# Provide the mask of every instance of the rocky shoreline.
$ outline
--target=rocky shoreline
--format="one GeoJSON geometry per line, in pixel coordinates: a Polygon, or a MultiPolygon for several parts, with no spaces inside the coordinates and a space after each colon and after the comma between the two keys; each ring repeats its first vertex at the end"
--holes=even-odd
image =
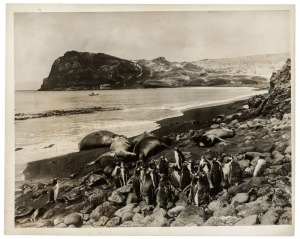
{"type": "MultiPolygon", "coordinates": [[[[161,207],[143,200],[139,200],[134,197],[133,184],[129,180],[124,186],[116,186],[113,170],[123,161],[107,147],[89,150],[29,164],[25,172],[27,181],[17,187],[15,197],[15,227],[93,228],[106,227],[157,227],[222,226],[279,225],[293,225],[293,195],[292,122],[290,92],[290,61],[287,62],[283,69],[272,76],[270,89],[268,95],[253,97],[247,101],[234,103],[227,106],[231,109],[230,113],[218,115],[213,113],[213,106],[210,111],[214,118],[199,122],[191,113],[189,120],[185,118],[167,121],[163,121],[162,129],[152,132],[160,137],[165,136],[173,142],[171,146],[148,158],[147,162],[156,162],[162,157],[167,159],[169,165],[173,165],[177,162],[174,156],[174,148],[180,148],[186,161],[200,165],[202,158],[210,162],[217,160],[220,164],[225,175],[227,167],[233,167],[233,157],[237,177],[234,182],[223,177],[222,182],[216,192],[206,191],[210,194],[205,204],[191,202],[184,190],[179,190],[170,178],[170,183],[174,188],[174,199],[166,205],[161,207]],[[208,146],[201,145],[202,136],[214,129],[234,129],[234,136],[208,146]],[[49,203],[49,193],[52,187],[52,181],[53,177],[58,177],[60,188],[56,203],[49,203]]],[[[125,162],[129,178],[134,174],[136,166],[136,160],[125,162]]]]}
{"type": "Polygon", "coordinates": [[[29,113],[31,114],[25,113],[19,113],[15,114],[15,120],[25,120],[37,118],[56,117],[72,115],[81,114],[89,114],[101,111],[111,111],[120,110],[120,108],[114,107],[109,108],[95,107],[91,107],[87,108],[81,108],[66,110],[53,110],[41,113],[29,113]]]}
{"type": "MultiPolygon", "coordinates": [[[[228,124],[228,119],[233,117],[224,116],[224,121],[218,123],[212,122],[210,127],[230,126],[236,129],[236,137],[228,139],[228,143],[221,143],[211,148],[201,148],[191,139],[198,132],[193,130],[185,133],[174,133],[169,136],[175,141],[174,145],[180,147],[186,156],[196,160],[201,155],[212,157],[221,152],[221,162],[225,164],[232,153],[237,156],[239,164],[243,171],[241,184],[232,186],[219,192],[206,208],[188,204],[184,195],[178,193],[178,200],[168,208],[156,208],[151,205],[145,205],[144,201],[126,204],[128,197],[132,191],[132,185],[129,184],[113,191],[110,175],[105,173],[105,169],[114,163],[116,159],[112,157],[102,157],[103,164],[96,164],[86,163],[80,171],[68,177],[60,179],[60,193],[61,201],[55,204],[46,205],[49,197],[48,192],[51,186],[51,182],[29,182],[22,185],[16,192],[16,227],[113,227],[117,226],[126,227],[133,227],[148,226],[152,227],[171,226],[191,226],[252,225],[256,224],[269,225],[292,224],[292,196],[291,127],[291,114],[285,114],[281,120],[274,118],[254,118],[246,120],[233,119],[228,124]],[[262,177],[253,177],[253,172],[258,159],[266,159],[267,167],[262,177]],[[254,188],[255,193],[248,193],[254,188]]],[[[157,158],[163,155],[174,162],[172,149],[166,149],[154,157],[157,158]]],[[[217,117],[214,121],[219,121],[217,117]]]]}

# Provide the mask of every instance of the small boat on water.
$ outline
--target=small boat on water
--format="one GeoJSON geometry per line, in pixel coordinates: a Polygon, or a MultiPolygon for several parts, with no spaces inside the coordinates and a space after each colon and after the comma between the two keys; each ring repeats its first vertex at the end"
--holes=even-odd
{"type": "Polygon", "coordinates": [[[99,93],[92,92],[92,93],[88,95],[90,96],[94,96],[99,95],[99,93]]]}

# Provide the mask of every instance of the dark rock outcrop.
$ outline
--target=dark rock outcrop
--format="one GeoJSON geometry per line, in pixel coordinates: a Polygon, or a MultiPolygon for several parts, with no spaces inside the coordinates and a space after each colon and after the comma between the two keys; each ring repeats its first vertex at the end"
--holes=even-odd
{"type": "Polygon", "coordinates": [[[257,96],[252,97],[248,102],[250,107],[254,110],[252,113],[256,116],[262,115],[263,116],[269,116],[273,115],[280,119],[282,118],[283,114],[291,112],[291,61],[292,60],[288,59],[282,69],[273,74],[270,80],[270,85],[268,93],[269,94],[257,96]]]}
{"type": "Polygon", "coordinates": [[[108,89],[113,88],[115,89],[132,87],[143,73],[142,68],[139,64],[102,53],[92,53],[86,52],[68,51],[62,56],[55,60],[52,66],[49,76],[43,80],[40,90],[85,90],[108,89]]]}

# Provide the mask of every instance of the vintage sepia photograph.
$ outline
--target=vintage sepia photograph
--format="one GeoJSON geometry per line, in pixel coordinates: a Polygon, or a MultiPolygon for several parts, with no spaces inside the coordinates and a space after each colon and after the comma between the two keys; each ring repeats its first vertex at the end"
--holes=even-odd
{"type": "Polygon", "coordinates": [[[226,232],[230,235],[260,234],[265,235],[294,235],[294,47],[295,41],[294,28],[295,9],[293,5],[114,5],[35,5],[9,4],[7,8],[7,35],[8,39],[6,93],[6,173],[5,234],[51,234],[55,235],[128,233],[137,235],[162,234],[172,235],[177,232],[183,235],[218,235],[226,232]]]}

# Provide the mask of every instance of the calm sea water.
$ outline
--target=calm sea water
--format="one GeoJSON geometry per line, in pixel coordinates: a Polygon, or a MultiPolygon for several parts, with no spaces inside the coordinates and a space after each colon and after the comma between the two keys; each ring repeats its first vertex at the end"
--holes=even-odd
{"type": "Polygon", "coordinates": [[[96,91],[100,95],[91,97],[88,91],[66,91],[62,92],[20,91],[15,91],[15,113],[39,113],[54,110],[85,108],[99,106],[104,108],[115,107],[121,108],[121,110],[115,111],[96,112],[92,114],[88,114],[32,119],[20,121],[15,121],[15,146],[23,149],[15,152],[16,158],[16,176],[19,181],[22,177],[22,172],[27,162],[48,158],[78,151],[78,143],[84,136],[92,132],[100,130],[107,130],[130,137],[141,133],[145,131],[155,130],[159,127],[156,121],[166,118],[178,116],[182,115],[182,110],[195,107],[226,103],[230,101],[244,98],[253,95],[263,93],[249,88],[219,87],[215,88],[213,87],[197,88],[193,87],[189,88],[159,89],[147,89],[96,91]],[[50,148],[44,148],[52,144],[55,145],[50,148]]]}

